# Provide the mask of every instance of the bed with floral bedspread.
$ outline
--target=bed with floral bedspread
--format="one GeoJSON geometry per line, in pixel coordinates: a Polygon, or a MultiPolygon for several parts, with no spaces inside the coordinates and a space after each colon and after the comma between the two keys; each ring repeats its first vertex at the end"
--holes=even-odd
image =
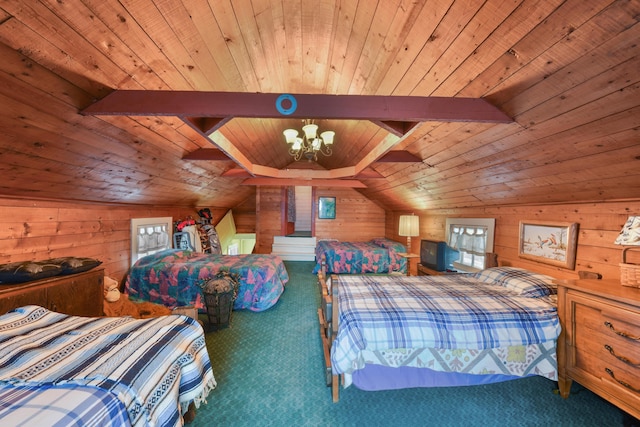
{"type": "Polygon", "coordinates": [[[406,247],[402,244],[386,238],[376,238],[366,242],[343,242],[335,240],[325,240],[319,241],[316,247],[316,264],[313,273],[317,273],[322,267],[323,258],[326,262],[326,274],[349,274],[406,272],[406,259],[398,254],[406,252],[406,247]]]}
{"type": "Polygon", "coordinates": [[[247,309],[253,311],[263,311],[273,306],[279,299],[289,278],[288,273],[281,258],[275,255],[261,254],[223,255],[194,252],[184,250],[168,249],[139,259],[131,268],[125,282],[125,293],[135,300],[141,300],[162,304],[170,308],[181,306],[193,306],[204,311],[205,307],[200,287],[202,280],[215,276],[219,271],[226,270],[240,276],[238,296],[234,303],[234,310],[247,309]]]}

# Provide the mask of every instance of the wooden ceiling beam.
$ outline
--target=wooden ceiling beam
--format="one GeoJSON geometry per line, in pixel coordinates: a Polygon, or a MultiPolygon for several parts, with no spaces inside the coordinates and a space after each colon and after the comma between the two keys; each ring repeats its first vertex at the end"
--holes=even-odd
{"type": "Polygon", "coordinates": [[[251,118],[278,118],[289,117],[294,118],[372,120],[399,130],[397,121],[402,123],[434,121],[510,123],[514,120],[483,98],[395,96],[255,93],[136,90],[117,90],[80,111],[85,115],[165,116],[187,117],[191,123],[198,123],[204,118],[246,117],[251,118]]]}
{"type": "Polygon", "coordinates": [[[202,134],[207,136],[223,126],[230,120],[234,117],[188,117],[182,116],[181,119],[187,124],[202,134]]]}
{"type": "Polygon", "coordinates": [[[222,150],[215,148],[201,148],[189,153],[182,157],[183,160],[212,160],[216,161],[221,160],[231,160],[222,150]]]}
{"type": "Polygon", "coordinates": [[[226,171],[221,174],[222,177],[245,178],[253,177],[252,176],[252,175],[244,169],[240,168],[233,168],[226,171]]]}
{"type": "Polygon", "coordinates": [[[416,156],[408,151],[404,150],[390,150],[375,162],[388,163],[422,163],[422,159],[420,157],[416,156]]]}
{"type": "Polygon", "coordinates": [[[416,126],[420,123],[419,122],[411,121],[372,121],[372,122],[398,137],[402,137],[408,133],[416,126]]]}
{"type": "Polygon", "coordinates": [[[251,185],[258,186],[262,185],[269,186],[311,186],[334,187],[363,188],[367,188],[367,186],[360,181],[351,179],[306,179],[284,178],[257,177],[247,179],[242,182],[243,185],[251,185]]]}

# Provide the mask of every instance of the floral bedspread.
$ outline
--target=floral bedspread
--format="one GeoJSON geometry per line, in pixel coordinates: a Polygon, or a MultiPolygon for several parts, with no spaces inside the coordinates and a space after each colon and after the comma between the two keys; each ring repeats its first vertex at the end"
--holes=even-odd
{"type": "Polygon", "coordinates": [[[125,292],[134,299],[162,304],[170,308],[181,306],[193,306],[199,309],[205,310],[204,300],[199,284],[202,280],[213,276],[221,270],[225,269],[240,276],[240,282],[238,296],[234,303],[234,310],[247,309],[253,311],[263,311],[273,306],[279,299],[289,278],[288,273],[280,257],[266,254],[224,255],[211,254],[172,249],[168,249],[139,259],[131,268],[125,284],[125,292]]]}
{"type": "Polygon", "coordinates": [[[327,274],[349,274],[406,272],[406,259],[397,254],[406,252],[405,246],[392,240],[383,238],[378,238],[365,242],[319,241],[316,247],[316,263],[313,273],[317,273],[321,269],[322,255],[326,256],[327,274]]]}

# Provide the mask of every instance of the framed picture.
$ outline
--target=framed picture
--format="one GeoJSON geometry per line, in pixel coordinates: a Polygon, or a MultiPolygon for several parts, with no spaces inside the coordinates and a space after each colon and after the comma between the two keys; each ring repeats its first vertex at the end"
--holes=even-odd
{"type": "Polygon", "coordinates": [[[318,219],[335,219],[336,213],[336,197],[319,197],[318,210],[318,219]]]}
{"type": "Polygon", "coordinates": [[[530,221],[520,221],[520,228],[519,245],[518,252],[520,257],[569,269],[575,269],[577,241],[577,235],[578,223],[573,223],[530,221]]]}

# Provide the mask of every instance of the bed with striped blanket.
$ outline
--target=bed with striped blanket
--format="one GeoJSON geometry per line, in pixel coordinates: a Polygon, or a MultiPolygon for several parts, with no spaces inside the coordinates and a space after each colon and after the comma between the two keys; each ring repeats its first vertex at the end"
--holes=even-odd
{"type": "Polygon", "coordinates": [[[337,308],[334,312],[335,338],[331,346],[331,365],[334,376],[343,376],[345,386],[353,384],[365,390],[482,384],[538,374],[552,380],[557,380],[556,342],[561,330],[555,303],[553,279],[545,277],[539,289],[530,284],[528,272],[518,279],[519,269],[507,269],[510,283],[521,283],[513,288],[497,279],[499,270],[495,270],[493,275],[467,274],[440,276],[334,276],[332,282],[334,305],[337,298],[337,308]]]}
{"type": "Polygon", "coordinates": [[[192,403],[198,407],[216,385],[207,351],[202,327],[194,320],[186,316],[174,315],[140,320],[127,317],[109,318],[77,317],[50,311],[42,307],[32,305],[18,308],[0,317],[0,390],[7,391],[7,387],[43,387],[83,386],[101,389],[117,397],[125,407],[131,426],[179,426],[183,424],[182,415],[192,403]]]}
{"type": "Polygon", "coordinates": [[[0,386],[0,424],[4,427],[33,426],[68,427],[68,426],[99,427],[112,426],[125,427],[131,426],[125,406],[113,393],[97,387],[72,384],[19,386],[7,385],[0,386]]]}

